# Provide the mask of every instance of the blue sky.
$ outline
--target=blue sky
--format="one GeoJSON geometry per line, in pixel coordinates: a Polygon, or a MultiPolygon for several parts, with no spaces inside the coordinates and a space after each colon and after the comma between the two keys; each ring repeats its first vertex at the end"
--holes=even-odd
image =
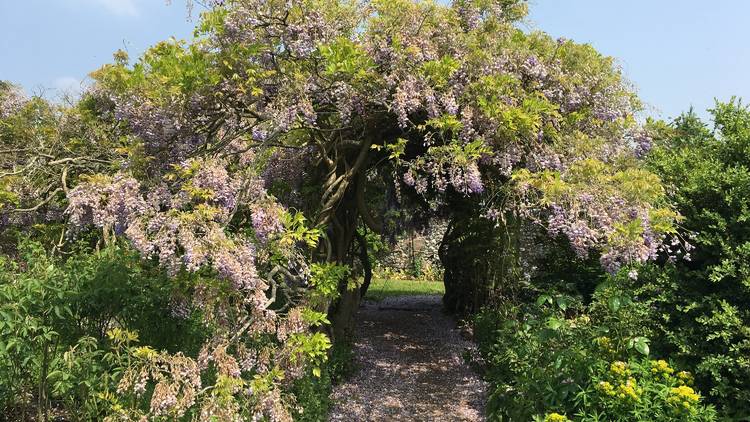
{"type": "MultiPolygon", "coordinates": [[[[735,95],[750,99],[750,24],[750,0],[628,0],[531,0],[531,13],[527,27],[544,30],[556,37],[561,36],[580,42],[590,43],[605,54],[617,57],[627,76],[635,85],[641,97],[650,106],[648,114],[666,118],[673,117],[692,105],[700,111],[712,106],[714,97],[724,101],[735,95]]],[[[160,0],[0,0],[0,78],[20,83],[30,92],[45,92],[47,96],[54,96],[62,90],[77,89],[90,71],[111,60],[112,52],[124,47],[134,58],[155,42],[174,36],[182,38],[191,35],[193,24],[188,19],[184,0],[173,0],[171,6],[160,0]]]]}
{"type": "Polygon", "coordinates": [[[104,64],[112,61],[112,53],[119,49],[126,49],[135,58],[151,45],[172,35],[182,39],[191,35],[194,22],[189,22],[185,0],[173,0],[170,6],[163,0],[0,0],[0,80],[10,80],[23,86],[29,92],[43,92],[53,98],[60,90],[77,89],[88,73],[104,64]]]}
{"type": "Polygon", "coordinates": [[[666,118],[677,116],[692,105],[704,116],[705,109],[713,107],[715,98],[726,102],[734,95],[750,100],[750,1],[744,0],[544,0],[531,0],[531,19],[535,28],[580,42],[589,43],[605,54],[617,57],[627,76],[635,85],[640,96],[651,108],[649,114],[666,118]]]}

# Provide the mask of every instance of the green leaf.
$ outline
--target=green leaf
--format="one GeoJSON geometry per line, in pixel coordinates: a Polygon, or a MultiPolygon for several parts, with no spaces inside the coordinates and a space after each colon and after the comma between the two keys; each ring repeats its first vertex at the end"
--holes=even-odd
{"type": "Polygon", "coordinates": [[[6,344],[5,352],[10,352],[14,345],[17,351],[19,349],[18,344],[18,339],[16,338],[11,338],[6,344]]]}
{"type": "Polygon", "coordinates": [[[536,302],[537,306],[541,306],[545,304],[546,303],[552,303],[552,297],[548,295],[540,295],[536,302]]]}
{"type": "Polygon", "coordinates": [[[648,356],[650,352],[649,344],[650,340],[644,337],[637,337],[632,340],[634,349],[643,355],[648,356]]]}
{"type": "Polygon", "coordinates": [[[59,376],[59,377],[63,377],[64,375],[64,373],[62,371],[58,370],[54,370],[47,375],[47,380],[51,380],[50,381],[59,376]]]}
{"type": "Polygon", "coordinates": [[[609,307],[612,312],[617,312],[620,308],[622,304],[621,298],[619,296],[615,296],[610,298],[609,297],[608,304],[609,307]]]}
{"type": "Polygon", "coordinates": [[[553,330],[558,330],[562,327],[563,323],[563,321],[555,317],[550,317],[547,321],[547,327],[553,330]]]}

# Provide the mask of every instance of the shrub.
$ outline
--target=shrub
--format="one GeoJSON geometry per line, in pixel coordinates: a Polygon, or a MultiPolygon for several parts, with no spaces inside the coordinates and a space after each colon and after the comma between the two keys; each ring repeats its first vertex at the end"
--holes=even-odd
{"type": "Polygon", "coordinates": [[[296,399],[296,403],[294,415],[294,420],[300,422],[317,422],[326,421],[330,404],[329,395],[331,391],[331,375],[330,370],[326,367],[318,377],[310,372],[300,379],[295,381],[292,391],[296,399]]]}
{"type": "Polygon", "coordinates": [[[702,404],[700,396],[688,385],[689,375],[676,370],[667,361],[649,360],[651,330],[644,323],[650,311],[646,305],[635,301],[614,283],[601,285],[593,296],[593,302],[587,306],[578,299],[563,295],[542,295],[536,303],[516,305],[505,304],[496,309],[486,309],[475,317],[475,330],[481,355],[487,368],[487,377],[493,386],[488,404],[488,416],[495,421],[535,420],[556,421],[572,420],[581,421],[616,420],[670,421],[674,420],[707,421],[715,419],[714,410],[702,404]],[[666,367],[670,372],[668,377],[663,375],[666,367]],[[679,408],[686,400],[690,406],[679,408]]]}
{"type": "Polygon", "coordinates": [[[38,243],[26,241],[20,244],[18,261],[5,260],[0,263],[0,409],[9,419],[27,420],[33,417],[40,421],[57,414],[76,420],[102,419],[110,409],[109,396],[115,393],[127,354],[122,350],[116,353],[111,335],[112,329],[123,327],[130,330],[133,340],[138,338],[134,330],[141,331],[140,342],[158,349],[176,348],[189,351],[203,336],[202,329],[189,315],[175,316],[168,305],[172,294],[172,283],[159,271],[154,271],[129,250],[113,246],[98,253],[82,247],[65,261],[51,258],[38,243]]]}
{"type": "Polygon", "coordinates": [[[639,293],[654,309],[654,327],[658,333],[658,351],[696,369],[696,383],[725,414],[740,418],[750,417],[750,275],[750,112],[747,108],[735,100],[726,104],[718,103],[712,113],[717,127],[712,132],[691,112],[677,119],[671,126],[655,125],[657,146],[648,157],[649,164],[670,188],[678,211],[683,215],[682,227],[690,234],[695,249],[689,252],[689,258],[661,268],[651,267],[641,270],[641,288],[639,293]]]}
{"type": "Polygon", "coordinates": [[[628,361],[600,362],[593,368],[591,380],[577,396],[575,400],[579,410],[572,416],[575,421],[705,421],[716,420],[715,410],[700,403],[702,398],[693,388],[693,375],[686,371],[676,371],[666,360],[632,359],[628,361]]]}
{"type": "Polygon", "coordinates": [[[20,246],[21,263],[3,261],[0,270],[0,404],[4,414],[23,421],[33,416],[39,420],[45,420],[52,408],[62,406],[73,415],[88,412],[87,406],[93,405],[91,398],[94,391],[107,388],[112,380],[105,374],[99,358],[103,353],[97,339],[89,334],[76,335],[83,319],[74,304],[79,293],[79,276],[88,272],[91,262],[75,261],[62,265],[49,258],[38,244],[27,242],[20,246]]]}
{"type": "Polygon", "coordinates": [[[312,371],[308,371],[304,377],[296,381],[291,391],[295,398],[294,419],[299,422],[319,422],[326,421],[331,403],[329,396],[334,385],[344,381],[354,371],[354,357],[353,344],[351,338],[342,338],[335,342],[330,349],[328,360],[322,368],[320,374],[316,375],[312,371]]]}

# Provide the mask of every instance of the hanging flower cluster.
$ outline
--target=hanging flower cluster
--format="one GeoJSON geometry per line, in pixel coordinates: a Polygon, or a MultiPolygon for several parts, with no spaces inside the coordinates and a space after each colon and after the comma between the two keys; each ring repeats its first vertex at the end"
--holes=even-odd
{"type": "Polygon", "coordinates": [[[303,375],[306,359],[291,345],[284,345],[292,336],[307,335],[309,324],[302,317],[302,310],[295,308],[284,314],[272,308],[276,298],[276,280],[262,277],[260,268],[266,266],[267,254],[258,252],[280,235],[284,228],[281,221],[286,210],[266,194],[261,181],[250,171],[232,171],[233,161],[219,158],[189,159],[174,167],[174,171],[166,175],[163,182],[149,188],[122,173],[88,178],[70,191],[67,213],[72,226],[80,230],[91,225],[126,237],[144,258],[155,258],[173,277],[182,272],[198,272],[210,268],[218,279],[226,281],[232,300],[228,302],[213,284],[197,285],[190,307],[201,309],[210,323],[223,327],[203,349],[197,361],[180,355],[172,356],[142,348],[135,354],[142,357],[125,375],[119,389],[138,395],[143,393],[145,382],[157,382],[151,398],[150,416],[180,416],[199,399],[206,420],[234,412],[239,416],[241,408],[219,405],[215,396],[200,397],[202,387],[199,374],[212,368],[218,368],[220,381],[232,386],[233,395],[242,391],[248,373],[268,377],[269,388],[251,397],[258,415],[276,415],[277,420],[288,420],[288,413],[273,385],[278,382],[289,382],[303,375]],[[227,226],[237,212],[247,214],[255,231],[255,238],[227,231],[227,226]],[[274,348],[271,340],[265,355],[246,348],[244,341],[265,337],[276,338],[280,347],[274,348]],[[296,359],[287,358],[296,352],[296,359]],[[190,379],[182,380],[189,373],[190,379]]]}

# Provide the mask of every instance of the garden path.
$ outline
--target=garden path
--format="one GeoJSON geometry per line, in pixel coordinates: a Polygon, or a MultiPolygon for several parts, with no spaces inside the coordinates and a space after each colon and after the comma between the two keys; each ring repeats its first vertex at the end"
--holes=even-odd
{"type": "Polygon", "coordinates": [[[355,340],[356,372],[348,381],[335,387],[332,396],[334,402],[329,422],[400,421],[483,421],[486,385],[481,379],[464,361],[463,354],[474,347],[473,343],[463,339],[454,319],[442,312],[440,295],[423,296],[403,296],[387,298],[380,303],[366,302],[358,313],[358,332],[355,340]]]}

